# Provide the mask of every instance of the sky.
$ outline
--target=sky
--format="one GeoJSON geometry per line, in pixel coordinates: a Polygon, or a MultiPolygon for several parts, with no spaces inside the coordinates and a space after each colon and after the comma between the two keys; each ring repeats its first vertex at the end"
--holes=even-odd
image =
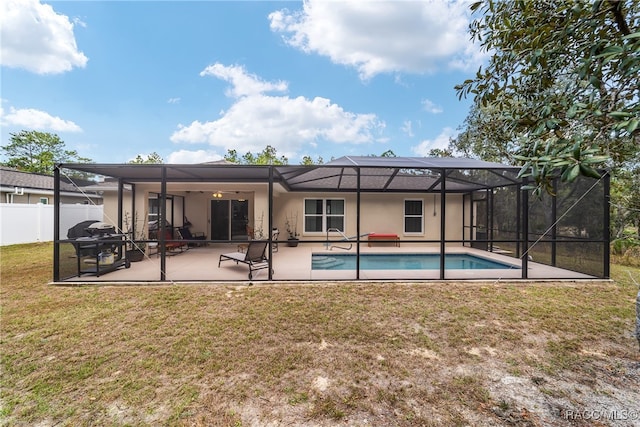
{"type": "Polygon", "coordinates": [[[198,163],[219,160],[232,149],[241,155],[247,152],[258,153],[269,144],[295,165],[305,156],[326,161],[346,155],[379,155],[390,149],[398,156],[427,156],[430,149],[447,147],[450,137],[455,137],[469,111],[471,100],[459,100],[453,86],[473,77],[487,56],[469,39],[468,28],[471,18],[468,1],[344,0],[292,2],[278,1],[73,1],[3,0],[0,4],[1,85],[0,124],[2,146],[8,144],[12,134],[31,129],[57,134],[69,149],[97,163],[123,163],[156,152],[168,163],[198,163]]]}

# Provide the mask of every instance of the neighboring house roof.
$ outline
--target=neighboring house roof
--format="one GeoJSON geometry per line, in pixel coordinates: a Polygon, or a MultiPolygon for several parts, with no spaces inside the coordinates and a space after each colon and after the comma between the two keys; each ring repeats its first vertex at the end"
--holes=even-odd
{"type": "Polygon", "coordinates": [[[358,173],[360,177],[360,191],[408,191],[437,192],[441,190],[441,172],[446,169],[446,180],[445,187],[447,192],[459,192],[510,185],[520,182],[517,178],[518,167],[465,158],[385,157],[361,156],[347,156],[319,165],[295,165],[269,166],[227,164],[223,163],[210,164],[68,164],[63,167],[114,178],[119,178],[128,183],[145,182],[159,182],[165,177],[168,182],[220,182],[237,183],[268,182],[273,167],[273,181],[282,184],[288,191],[356,191],[358,187],[358,173]]]}
{"type": "MultiPolygon", "coordinates": [[[[27,193],[30,190],[43,190],[53,192],[54,188],[54,177],[49,175],[26,172],[4,166],[0,166],[0,188],[4,191],[9,191],[13,192],[15,188],[24,189],[27,193]]],[[[67,193],[82,193],[75,185],[81,186],[87,184],[87,180],[78,180],[74,186],[68,179],[61,177],[60,190],[67,193]]]]}

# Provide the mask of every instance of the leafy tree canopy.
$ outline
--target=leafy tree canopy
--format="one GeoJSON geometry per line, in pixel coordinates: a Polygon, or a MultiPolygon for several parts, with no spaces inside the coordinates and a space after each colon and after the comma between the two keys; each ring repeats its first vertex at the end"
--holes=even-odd
{"type": "Polygon", "coordinates": [[[314,161],[310,156],[306,155],[302,157],[301,165],[320,165],[324,163],[324,159],[320,156],[314,161]]]}
{"type": "Polygon", "coordinates": [[[288,159],[284,156],[277,157],[277,149],[269,145],[267,145],[260,153],[256,154],[249,152],[240,157],[235,149],[230,149],[224,157],[225,160],[232,163],[251,165],[284,165],[288,164],[288,159]]]}
{"type": "Polygon", "coordinates": [[[635,229],[635,233],[640,239],[640,165],[636,165],[635,168],[619,170],[613,178],[611,182],[611,237],[616,238],[623,237],[628,228],[635,229]]]}
{"type": "MultiPolygon", "coordinates": [[[[261,152],[256,154],[248,152],[241,156],[239,156],[237,151],[233,149],[228,150],[224,158],[228,162],[239,164],[254,165],[288,165],[288,158],[284,156],[278,156],[276,148],[268,144],[261,152]]],[[[301,165],[319,165],[324,163],[323,157],[319,156],[315,161],[310,155],[304,155],[301,160],[301,165]]]]}
{"type": "Polygon", "coordinates": [[[145,158],[140,155],[136,155],[138,156],[134,159],[128,162],[128,163],[133,164],[161,164],[163,163],[163,159],[158,153],[154,152],[150,153],[145,158]]]}
{"type": "Polygon", "coordinates": [[[429,150],[428,156],[431,157],[454,157],[454,154],[452,150],[448,148],[444,149],[436,148],[429,150]]]}
{"type": "Polygon", "coordinates": [[[34,131],[26,131],[24,130],[16,134],[10,133],[10,143],[2,148],[3,152],[8,159],[3,165],[27,172],[46,174],[52,175],[55,165],[59,163],[88,163],[92,160],[79,156],[75,150],[66,150],[64,142],[56,134],[34,131]]]}
{"type": "Polygon", "coordinates": [[[607,0],[560,2],[512,0],[490,0],[474,3],[470,8],[480,16],[470,24],[470,34],[491,56],[486,68],[478,70],[476,76],[455,87],[460,97],[473,96],[474,105],[462,132],[453,144],[455,148],[467,153],[479,153],[487,159],[507,159],[513,163],[522,165],[521,176],[529,176],[537,183],[536,190],[550,189],[550,177],[559,172],[564,181],[572,182],[579,174],[598,178],[597,168],[637,161],[639,152],[640,94],[639,90],[640,60],[640,0],[607,0]]]}

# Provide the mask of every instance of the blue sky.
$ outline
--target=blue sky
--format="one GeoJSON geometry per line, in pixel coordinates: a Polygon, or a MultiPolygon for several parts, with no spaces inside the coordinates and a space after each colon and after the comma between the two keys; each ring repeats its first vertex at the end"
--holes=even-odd
{"type": "Polygon", "coordinates": [[[470,100],[459,101],[453,86],[474,75],[484,59],[479,47],[470,43],[467,29],[470,19],[467,1],[385,1],[381,0],[284,2],[254,1],[70,1],[4,0],[0,6],[1,49],[1,142],[7,145],[11,134],[25,129],[57,133],[69,148],[97,163],[124,163],[138,156],[156,152],[168,163],[194,163],[218,160],[230,149],[256,153],[271,144],[294,165],[305,155],[326,160],[346,155],[378,155],[390,149],[400,156],[425,156],[431,148],[444,148],[468,113],[470,100]]]}

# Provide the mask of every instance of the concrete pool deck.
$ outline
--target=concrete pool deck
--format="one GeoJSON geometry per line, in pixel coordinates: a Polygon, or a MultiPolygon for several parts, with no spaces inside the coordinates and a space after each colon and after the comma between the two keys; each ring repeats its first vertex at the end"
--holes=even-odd
{"type": "MultiPolygon", "coordinates": [[[[166,257],[166,281],[174,282],[248,282],[248,265],[225,262],[218,268],[219,254],[237,251],[237,244],[211,244],[204,247],[194,247],[183,253],[166,257]]],[[[342,253],[356,253],[356,244],[349,250],[339,249],[327,250],[324,244],[315,243],[305,244],[301,243],[298,247],[289,247],[281,242],[277,252],[273,253],[273,281],[329,281],[356,280],[356,270],[311,270],[311,253],[331,254],[342,253]]],[[[521,279],[520,260],[504,254],[494,253],[462,246],[448,246],[447,253],[467,253],[519,267],[514,269],[464,270],[445,270],[445,280],[482,280],[493,281],[521,279]]],[[[122,268],[100,276],[85,275],[68,279],[57,283],[104,282],[152,282],[161,280],[160,259],[154,254],[140,262],[131,263],[131,269],[122,268]]],[[[405,281],[440,280],[440,270],[360,270],[360,280],[405,281]]],[[[542,280],[553,279],[596,279],[592,276],[529,261],[528,279],[542,280]]],[[[407,244],[402,247],[383,245],[368,247],[365,241],[360,248],[361,253],[439,253],[439,247],[407,244]]],[[[254,272],[253,282],[268,281],[267,269],[254,272]]]]}

